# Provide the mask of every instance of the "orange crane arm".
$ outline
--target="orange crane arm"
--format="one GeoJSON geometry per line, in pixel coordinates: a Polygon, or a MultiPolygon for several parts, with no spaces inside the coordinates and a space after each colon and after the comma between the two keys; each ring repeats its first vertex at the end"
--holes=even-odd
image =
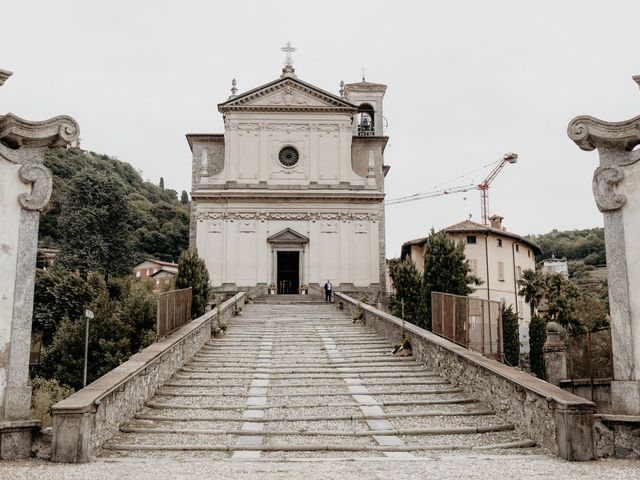
{"type": "Polygon", "coordinates": [[[474,184],[467,184],[469,185],[464,185],[450,188],[442,190],[426,192],[416,194],[408,196],[391,199],[385,202],[385,205],[390,205],[414,201],[417,200],[434,197],[448,194],[459,193],[468,191],[473,190],[478,188],[478,186],[474,184]]]}
{"type": "Polygon", "coordinates": [[[504,155],[500,161],[481,183],[477,185],[473,184],[462,185],[442,190],[429,191],[392,199],[385,201],[385,205],[391,205],[409,202],[449,194],[466,192],[472,190],[477,189],[481,191],[481,195],[482,219],[484,224],[488,224],[488,189],[490,184],[497,176],[507,163],[513,164],[517,162],[518,155],[514,153],[509,153],[504,155]]]}
{"type": "Polygon", "coordinates": [[[491,183],[508,162],[512,164],[517,162],[518,155],[514,153],[509,153],[504,155],[500,162],[477,187],[481,192],[482,221],[484,225],[490,225],[489,216],[489,205],[488,190],[491,183]]]}

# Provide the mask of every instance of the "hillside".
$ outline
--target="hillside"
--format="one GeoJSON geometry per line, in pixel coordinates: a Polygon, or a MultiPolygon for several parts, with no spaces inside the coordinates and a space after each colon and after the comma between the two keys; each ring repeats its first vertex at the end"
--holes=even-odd
{"type": "Polygon", "coordinates": [[[530,235],[526,237],[541,247],[543,253],[535,258],[537,263],[552,256],[559,258],[566,257],[568,262],[570,276],[575,283],[594,293],[608,304],[607,272],[605,251],[604,228],[593,228],[589,229],[564,231],[554,230],[546,234],[536,235],[530,235]]]}
{"type": "Polygon", "coordinates": [[[558,258],[566,257],[570,261],[582,261],[585,265],[602,266],[606,264],[604,236],[604,232],[603,228],[593,228],[591,229],[563,231],[554,230],[546,234],[536,235],[530,235],[526,237],[541,247],[543,254],[536,257],[536,261],[539,262],[553,255],[558,258]]]}
{"type": "Polygon", "coordinates": [[[54,248],[58,247],[61,236],[58,224],[61,208],[65,201],[65,191],[68,180],[81,170],[88,167],[98,170],[116,178],[122,183],[128,193],[128,198],[135,212],[134,235],[134,261],[138,261],[146,257],[152,257],[168,261],[176,261],[181,251],[188,247],[189,215],[189,203],[183,204],[178,199],[176,191],[162,188],[142,179],[139,173],[129,164],[105,155],[74,148],[49,149],[45,157],[45,165],[52,170],[53,178],[53,191],[51,201],[40,220],[39,247],[54,248]]]}

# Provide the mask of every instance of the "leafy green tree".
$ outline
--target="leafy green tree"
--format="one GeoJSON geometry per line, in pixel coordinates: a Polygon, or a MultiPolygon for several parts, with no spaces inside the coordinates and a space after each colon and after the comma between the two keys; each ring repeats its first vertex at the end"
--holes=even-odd
{"type": "Polygon", "coordinates": [[[519,365],[520,357],[519,321],[517,315],[513,310],[512,306],[505,308],[503,304],[502,309],[503,344],[505,360],[508,365],[515,366],[519,365]]]}
{"type": "MultiPolygon", "coordinates": [[[[151,287],[147,282],[137,282],[131,277],[113,280],[115,288],[109,288],[105,285],[95,300],[89,305],[95,317],[90,321],[88,375],[88,383],[105,374],[154,341],[155,337],[156,303],[151,287]]],[[[46,350],[42,359],[41,374],[77,389],[82,387],[84,355],[85,321],[83,317],[73,319],[65,318],[56,332],[52,343],[46,350]]]]}
{"type": "Polygon", "coordinates": [[[580,289],[580,296],[573,302],[574,313],[577,319],[587,330],[591,331],[597,329],[609,327],[609,317],[607,311],[606,305],[598,295],[584,289],[580,289]]]}
{"type": "Polygon", "coordinates": [[[131,224],[133,217],[132,210],[123,185],[115,178],[90,168],[85,168],[73,177],[68,184],[66,200],[58,223],[62,233],[60,252],[56,260],[58,266],[70,271],[78,271],[85,279],[89,272],[99,272],[105,276],[127,274],[134,263],[132,256],[132,231],[131,224]]]}
{"type": "Polygon", "coordinates": [[[43,333],[43,345],[51,344],[54,335],[63,319],[75,320],[83,317],[86,308],[104,287],[100,276],[90,275],[88,281],[76,275],[55,269],[43,272],[37,271],[36,276],[34,294],[33,331],[43,333]]]}
{"type": "Polygon", "coordinates": [[[72,178],[85,168],[90,168],[101,172],[122,184],[134,212],[131,225],[133,231],[132,254],[132,264],[150,257],[168,261],[175,261],[182,250],[188,247],[189,220],[189,205],[180,203],[174,190],[168,189],[163,190],[156,184],[143,181],[139,173],[129,164],[108,156],[75,148],[56,148],[47,150],[45,157],[45,164],[53,173],[53,190],[50,204],[40,218],[39,243],[41,247],[59,248],[62,242],[63,230],[60,225],[64,205],[67,201],[68,186],[72,178]]]}
{"type": "Polygon", "coordinates": [[[187,205],[189,201],[189,197],[187,192],[184,189],[181,194],[180,202],[184,205],[187,205]]]}
{"type": "Polygon", "coordinates": [[[391,309],[393,314],[419,326],[425,326],[418,323],[417,310],[421,293],[422,283],[422,276],[418,271],[413,261],[408,256],[403,261],[390,263],[390,274],[396,289],[396,293],[391,300],[391,309]]]}
{"type": "Polygon", "coordinates": [[[431,292],[438,292],[466,296],[474,292],[473,284],[479,284],[480,280],[471,274],[471,269],[464,252],[465,245],[461,242],[456,243],[445,231],[436,233],[432,230],[424,248],[424,258],[423,283],[418,311],[419,322],[424,325],[427,329],[431,330],[431,292]]]}
{"type": "Polygon", "coordinates": [[[175,279],[175,289],[192,288],[192,318],[196,318],[204,314],[205,312],[209,297],[209,285],[210,277],[205,263],[203,259],[199,257],[197,251],[195,250],[184,250],[180,255],[178,262],[178,272],[175,279]]]}
{"type": "Polygon", "coordinates": [[[531,372],[539,378],[545,379],[546,375],[545,374],[543,354],[543,346],[546,340],[546,319],[536,315],[531,320],[529,326],[530,359],[530,364],[531,372]]]}
{"type": "Polygon", "coordinates": [[[545,294],[546,284],[544,275],[539,271],[527,269],[522,272],[521,279],[517,281],[520,288],[517,295],[524,296],[525,302],[529,304],[530,308],[531,317],[533,317],[537,308],[545,294]]]}

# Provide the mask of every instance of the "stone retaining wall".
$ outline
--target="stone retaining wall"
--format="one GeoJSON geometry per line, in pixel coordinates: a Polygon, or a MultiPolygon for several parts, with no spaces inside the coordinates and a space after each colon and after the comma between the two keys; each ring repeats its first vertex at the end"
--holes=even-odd
{"type": "MultiPolygon", "coordinates": [[[[414,357],[436,372],[440,372],[455,382],[472,397],[486,402],[530,438],[565,459],[579,461],[594,459],[593,429],[594,419],[594,404],[523,372],[482,356],[405,321],[405,335],[412,345],[414,357]]],[[[403,320],[362,303],[366,324],[391,341],[399,343],[402,336],[403,320]]],[[[359,302],[341,293],[335,293],[335,301],[343,301],[345,310],[352,312],[357,307],[359,302]]]]}
{"type": "MultiPolygon", "coordinates": [[[[130,420],[168,379],[211,338],[212,323],[218,320],[216,308],[179,329],[162,340],[151,345],[133,356],[127,361],[82,389],[52,407],[53,425],[52,461],[74,463],[89,461],[93,452],[118,431],[120,424],[130,420]]],[[[220,314],[223,319],[229,319],[233,314],[233,306],[237,303],[243,304],[247,293],[241,292],[221,305],[220,314]]]]}

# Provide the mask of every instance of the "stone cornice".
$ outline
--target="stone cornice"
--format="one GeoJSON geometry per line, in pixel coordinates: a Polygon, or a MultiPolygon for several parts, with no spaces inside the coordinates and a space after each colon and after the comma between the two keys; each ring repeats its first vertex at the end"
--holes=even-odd
{"type": "Polygon", "coordinates": [[[2,86],[5,82],[12,74],[12,72],[6,70],[0,69],[0,86],[2,86]]]}
{"type": "Polygon", "coordinates": [[[227,220],[231,221],[242,220],[258,220],[263,222],[268,220],[287,221],[341,221],[345,222],[358,221],[364,221],[377,222],[381,220],[382,216],[376,212],[311,212],[289,211],[277,211],[261,210],[244,212],[240,211],[205,211],[198,211],[195,215],[196,220],[200,221],[211,220],[227,220]]]}
{"type": "Polygon", "coordinates": [[[315,112],[338,113],[346,113],[355,114],[357,107],[342,99],[328,92],[322,90],[310,84],[294,78],[286,77],[274,81],[270,83],[249,91],[217,106],[221,113],[232,111],[280,112],[315,112]],[[252,103],[260,98],[288,88],[294,89],[325,103],[321,106],[290,104],[264,105],[253,105],[252,103]]]}
{"type": "Polygon", "coordinates": [[[191,192],[191,196],[196,200],[208,200],[214,202],[224,202],[232,200],[254,201],[275,200],[282,200],[293,201],[298,200],[306,202],[347,201],[372,202],[379,203],[384,200],[385,194],[378,191],[329,191],[307,190],[303,191],[297,190],[288,191],[276,190],[235,191],[225,190],[207,190],[199,189],[191,192]]]}
{"type": "MultiPolygon", "coordinates": [[[[568,135],[581,149],[589,151],[602,148],[609,149],[616,149],[630,152],[630,156],[634,147],[640,143],[640,116],[621,122],[606,122],[590,116],[580,116],[573,119],[570,123],[567,131],[568,135]]],[[[640,153],[636,152],[635,156],[638,157],[633,161],[637,161],[640,157],[640,153]]]]}
{"type": "Polygon", "coordinates": [[[79,127],[76,121],[72,118],[68,116],[59,116],[43,121],[28,121],[10,113],[0,118],[0,141],[12,149],[23,147],[33,148],[38,147],[65,146],[79,138],[79,127]]]}
{"type": "Polygon", "coordinates": [[[200,141],[217,142],[224,142],[224,133],[213,133],[211,134],[186,134],[185,136],[189,145],[191,151],[193,154],[193,146],[194,142],[200,140],[200,141]]]}

